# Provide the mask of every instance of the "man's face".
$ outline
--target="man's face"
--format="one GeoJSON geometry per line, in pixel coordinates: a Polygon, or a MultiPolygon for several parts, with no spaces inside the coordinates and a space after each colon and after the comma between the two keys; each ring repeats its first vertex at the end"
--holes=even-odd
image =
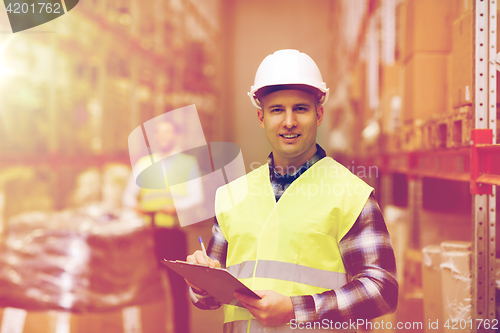
{"type": "Polygon", "coordinates": [[[276,164],[284,166],[300,166],[313,156],[316,150],[316,141],[317,127],[321,124],[323,116],[323,106],[316,107],[316,99],[312,94],[299,90],[287,89],[289,90],[281,90],[268,94],[261,99],[261,104],[262,110],[258,110],[258,117],[260,125],[265,131],[268,140],[272,147],[273,154],[276,164]]]}
{"type": "Polygon", "coordinates": [[[171,151],[175,147],[176,141],[176,135],[174,127],[171,123],[165,122],[159,122],[156,126],[156,138],[158,145],[160,149],[163,153],[167,153],[171,151]]]}

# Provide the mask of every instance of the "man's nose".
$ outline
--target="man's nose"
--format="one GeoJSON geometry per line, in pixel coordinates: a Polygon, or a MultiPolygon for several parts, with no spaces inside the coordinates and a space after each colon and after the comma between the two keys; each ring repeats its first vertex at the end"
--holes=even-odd
{"type": "Polygon", "coordinates": [[[294,112],[291,110],[286,110],[285,115],[284,123],[284,127],[288,128],[292,128],[296,126],[296,118],[294,112]]]}

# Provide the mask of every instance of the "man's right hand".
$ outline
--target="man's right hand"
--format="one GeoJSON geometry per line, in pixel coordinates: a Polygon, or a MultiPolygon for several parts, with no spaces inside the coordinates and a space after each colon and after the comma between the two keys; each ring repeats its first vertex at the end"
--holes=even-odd
{"type": "MultiPolygon", "coordinates": [[[[186,261],[203,265],[206,265],[213,268],[220,268],[220,262],[217,260],[213,260],[209,258],[209,262],[206,261],[203,253],[201,250],[197,250],[192,254],[187,256],[186,261]]],[[[186,283],[197,293],[199,294],[203,294],[206,292],[205,291],[197,287],[189,281],[185,279],[186,283]]]]}

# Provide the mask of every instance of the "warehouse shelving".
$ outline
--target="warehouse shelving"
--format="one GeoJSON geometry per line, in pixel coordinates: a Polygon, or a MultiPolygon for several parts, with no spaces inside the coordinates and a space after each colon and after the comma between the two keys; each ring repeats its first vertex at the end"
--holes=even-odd
{"type": "MultiPolygon", "coordinates": [[[[382,134],[376,144],[358,144],[357,150],[364,165],[378,166],[382,175],[378,182],[372,179],[382,196],[379,201],[384,205],[394,202],[395,182],[401,182],[401,177],[395,180],[395,175],[405,177],[405,203],[408,213],[410,233],[408,246],[417,250],[421,247],[419,231],[426,192],[423,187],[424,180],[440,179],[469,184],[471,198],[472,284],[472,320],[491,321],[496,318],[495,307],[496,274],[495,259],[497,250],[496,227],[496,187],[500,185],[500,142],[497,138],[497,86],[495,60],[497,49],[497,4],[495,0],[472,0],[455,3],[472,5],[473,25],[473,83],[472,104],[451,110],[442,110],[442,114],[431,114],[423,121],[399,122],[390,136],[382,134]]],[[[393,9],[400,4],[405,5],[405,1],[366,1],[356,9],[361,21],[355,51],[361,61],[355,62],[353,68],[355,83],[362,82],[374,57],[369,48],[370,28],[370,20],[378,20],[377,32],[383,24],[380,13],[387,9],[387,3],[393,9]]],[[[369,97],[369,87],[361,87],[362,124],[367,125],[369,117],[380,122],[386,121],[376,108],[366,108],[362,99],[369,97]]],[[[488,327],[474,327],[473,332],[489,332],[488,327]]],[[[359,95],[359,88],[355,86],[355,94],[359,95]]],[[[397,89],[393,95],[402,94],[397,89]]]]}
{"type": "Polygon", "coordinates": [[[218,140],[225,133],[213,129],[220,108],[216,107],[219,99],[221,54],[214,45],[220,45],[220,1],[169,1],[157,0],[144,4],[137,0],[123,1],[91,1],[81,3],[69,13],[28,33],[15,34],[3,47],[3,56],[12,59],[25,70],[21,75],[24,93],[33,91],[40,101],[34,106],[15,103],[21,96],[8,77],[3,77],[4,88],[0,107],[6,116],[8,131],[2,131],[0,138],[0,168],[5,171],[10,167],[25,166],[35,169],[50,169],[55,178],[36,181],[49,181],[56,209],[64,208],[72,185],[60,183],[74,183],[77,174],[88,168],[102,169],[108,163],[130,164],[127,143],[128,134],[137,126],[156,115],[190,104],[196,104],[207,140],[218,140]],[[194,52],[196,57],[194,65],[187,62],[194,52]]]}
{"type": "MultiPolygon", "coordinates": [[[[495,290],[496,286],[495,253],[496,244],[495,233],[496,222],[495,191],[494,186],[500,186],[500,145],[492,143],[492,129],[476,129],[472,131],[473,145],[469,147],[429,151],[408,152],[381,156],[378,161],[374,159],[373,163],[380,166],[381,170],[386,173],[396,173],[408,175],[409,180],[410,210],[414,211],[421,208],[422,183],[422,178],[428,178],[443,179],[470,183],[470,190],[474,200],[473,237],[474,243],[473,276],[474,292],[473,301],[476,319],[495,319],[495,290]]],[[[410,215],[413,220],[412,223],[418,223],[413,211],[410,215]]]]}

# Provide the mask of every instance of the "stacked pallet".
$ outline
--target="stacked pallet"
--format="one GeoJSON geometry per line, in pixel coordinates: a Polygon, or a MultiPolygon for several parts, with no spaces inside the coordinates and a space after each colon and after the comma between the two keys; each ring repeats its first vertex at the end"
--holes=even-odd
{"type": "Polygon", "coordinates": [[[427,321],[425,329],[425,332],[444,332],[453,331],[458,329],[462,332],[471,332],[471,301],[472,297],[471,290],[472,281],[471,276],[471,242],[445,241],[438,245],[430,245],[422,249],[423,260],[422,263],[422,274],[424,298],[424,315],[427,321]]]}
{"type": "Polygon", "coordinates": [[[70,332],[165,332],[165,297],[154,250],[154,244],[151,230],[144,228],[142,220],[138,218],[117,218],[98,206],[89,206],[85,208],[54,213],[26,213],[10,219],[5,232],[5,241],[0,244],[0,282],[1,332],[32,332],[57,333],[70,332]]]}

